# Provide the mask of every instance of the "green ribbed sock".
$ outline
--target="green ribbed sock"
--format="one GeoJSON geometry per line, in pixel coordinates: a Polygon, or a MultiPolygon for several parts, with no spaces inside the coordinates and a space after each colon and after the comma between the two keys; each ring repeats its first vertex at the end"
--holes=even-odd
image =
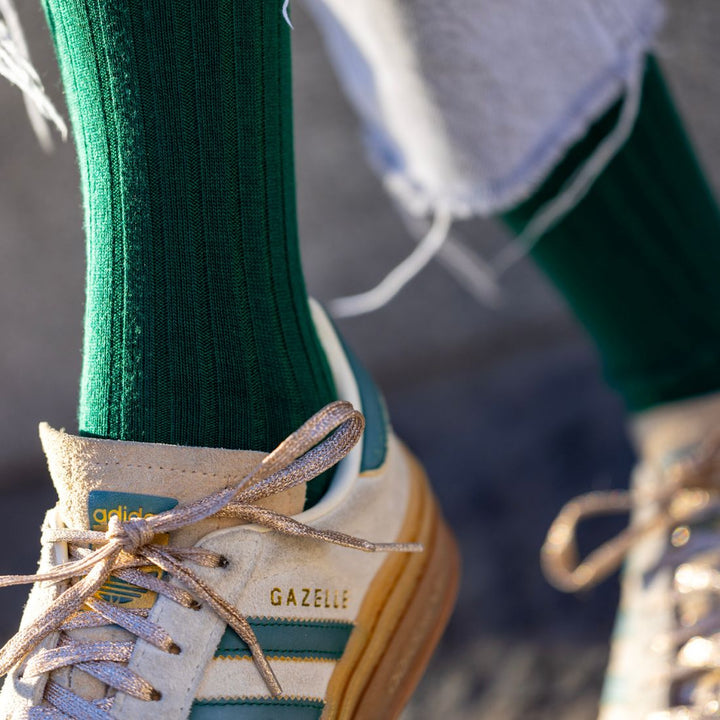
{"type": "Polygon", "coordinates": [[[279,0],[44,0],[59,59],[79,157],[87,239],[87,303],[79,417],[81,433],[114,439],[264,450],[269,450],[335,395],[331,375],[310,316],[299,256],[294,186],[290,43],[279,0]]]}
{"type": "MultiPolygon", "coordinates": [[[[629,409],[635,412],[662,403],[720,390],[720,211],[694,153],[656,61],[650,57],[645,77],[641,107],[632,136],[578,205],[542,238],[532,251],[532,257],[564,295],[575,314],[597,342],[609,382],[623,395],[629,409]]],[[[564,182],[612,129],[620,112],[617,105],[592,127],[586,138],[575,146],[533,197],[503,217],[515,232],[520,232],[539,208],[558,193],[564,182]]]]}

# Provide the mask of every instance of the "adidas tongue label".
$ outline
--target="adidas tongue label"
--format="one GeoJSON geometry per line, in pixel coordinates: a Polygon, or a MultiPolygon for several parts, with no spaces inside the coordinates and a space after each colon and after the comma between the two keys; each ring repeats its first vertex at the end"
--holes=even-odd
{"type": "MultiPolygon", "coordinates": [[[[88,501],[89,522],[91,530],[103,532],[107,530],[109,519],[116,516],[122,523],[139,518],[146,518],[174,508],[178,503],[177,499],[161,496],[104,491],[95,491],[89,492],[88,501]]],[[[152,608],[157,594],[138,587],[116,577],[110,577],[97,594],[100,599],[134,609],[143,609],[152,608]]],[[[160,576],[161,572],[158,568],[146,567],[141,570],[160,576]]],[[[160,535],[156,542],[167,542],[167,536],[160,535]]]]}

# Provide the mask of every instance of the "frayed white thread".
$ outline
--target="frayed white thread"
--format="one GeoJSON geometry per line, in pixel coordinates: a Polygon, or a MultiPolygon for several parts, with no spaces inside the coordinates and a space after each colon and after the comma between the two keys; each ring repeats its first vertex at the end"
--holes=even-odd
{"type": "Polygon", "coordinates": [[[282,10],[283,16],[286,22],[291,29],[295,29],[294,28],[293,24],[290,18],[289,12],[290,0],[284,0],[284,2],[282,10]]]}
{"type": "Polygon", "coordinates": [[[548,231],[579,203],[632,134],[640,105],[644,64],[640,63],[627,86],[625,98],[616,127],[599,145],[590,157],[566,183],[559,193],[536,213],[524,230],[514,241],[488,261],[451,234],[453,213],[445,207],[437,207],[430,230],[426,220],[401,210],[401,214],[412,236],[419,242],[414,252],[392,271],[374,288],[364,293],[334,300],[329,305],[332,316],[340,318],[365,314],[379,309],[387,304],[436,256],[461,285],[480,303],[494,308],[502,304],[501,278],[530,252],[548,231]]]}
{"type": "Polygon", "coordinates": [[[380,283],[370,290],[356,295],[338,298],[329,303],[330,313],[337,318],[350,317],[370,313],[386,305],[415,277],[420,273],[440,250],[447,240],[453,221],[452,213],[444,208],[437,208],[431,228],[411,254],[391,271],[380,283]]]}
{"type": "Polygon", "coordinates": [[[51,150],[53,145],[48,123],[56,127],[64,141],[67,137],[67,128],[62,118],[45,92],[40,77],[30,61],[29,52],[18,16],[11,0],[0,0],[0,74],[20,89],[24,96],[28,117],[42,147],[47,151],[51,150]]]}
{"type": "MultiPolygon", "coordinates": [[[[478,253],[468,247],[463,239],[451,231],[443,245],[438,252],[437,259],[462,287],[481,304],[496,308],[502,304],[502,290],[495,277],[494,271],[485,259],[478,253]]],[[[407,212],[402,205],[398,204],[398,209],[410,234],[419,242],[428,231],[429,225],[427,219],[418,217],[407,212]]]]}
{"type": "Polygon", "coordinates": [[[458,283],[480,303],[493,308],[498,308],[503,304],[502,289],[495,276],[492,268],[480,255],[469,248],[458,238],[450,235],[439,253],[438,258],[458,283]]]}
{"type": "Polygon", "coordinates": [[[583,199],[599,176],[618,153],[633,131],[640,106],[644,68],[644,60],[638,66],[634,75],[628,83],[625,97],[616,126],[610,134],[603,140],[590,157],[566,183],[557,196],[541,207],[515,241],[497,254],[489,263],[494,276],[497,281],[523,258],[527,256],[544,235],[583,199]]]}

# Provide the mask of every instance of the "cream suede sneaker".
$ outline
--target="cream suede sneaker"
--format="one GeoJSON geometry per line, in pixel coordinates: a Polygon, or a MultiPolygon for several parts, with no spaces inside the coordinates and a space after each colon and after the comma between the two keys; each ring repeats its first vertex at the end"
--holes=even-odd
{"type": "Polygon", "coordinates": [[[542,553],[547,577],[561,590],[576,591],[591,587],[612,573],[625,560],[622,583],[622,593],[600,711],[600,720],[697,720],[720,717],[720,432],[720,396],[710,397],[666,406],[639,416],[632,426],[641,461],[633,475],[630,492],[591,493],[568,503],[552,526],[542,553]],[[577,523],[591,515],[631,511],[630,527],[580,562],[575,537],[577,523]]]}
{"type": "Polygon", "coordinates": [[[316,323],[331,362],[342,401],[327,406],[267,456],[263,453],[111,441],[76,437],[41,425],[41,436],[60,503],[46,515],[38,575],[0,578],[0,585],[35,582],[18,634],[0,651],[0,671],[7,676],[0,698],[0,718],[146,719],[241,720],[390,719],[398,716],[421,675],[452,609],[458,581],[458,554],[421,468],[388,428],[380,399],[360,369],[353,367],[325,316],[315,308],[316,323]],[[306,482],[337,463],[330,490],[317,505],[303,512],[306,482]]]}

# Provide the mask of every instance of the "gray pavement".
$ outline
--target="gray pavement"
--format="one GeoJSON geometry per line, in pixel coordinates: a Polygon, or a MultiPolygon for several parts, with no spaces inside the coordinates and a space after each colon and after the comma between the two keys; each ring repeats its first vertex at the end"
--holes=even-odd
{"type": "MultiPolygon", "coordinates": [[[[465,574],[457,613],[408,715],[411,720],[435,719],[442,713],[457,720],[500,716],[505,720],[593,719],[618,588],[612,583],[579,599],[564,597],[548,588],[538,571],[537,552],[545,530],[560,504],[579,491],[622,486],[632,462],[619,402],[604,386],[592,351],[554,293],[529,263],[522,263],[506,277],[504,304],[495,311],[478,305],[440,266],[432,265],[391,306],[372,316],[341,322],[342,331],[385,390],[397,430],[425,461],[464,551],[465,574]]],[[[81,343],[83,256],[79,192],[72,148],[66,145],[46,159],[35,145],[14,91],[0,84],[0,365],[0,543],[5,548],[0,573],[31,572],[37,552],[37,528],[44,510],[53,501],[36,438],[36,423],[43,419],[73,430],[81,343]]],[[[363,158],[354,118],[338,90],[313,27],[298,8],[295,35],[299,197],[304,256],[311,292],[323,300],[369,287],[413,246],[363,158]]],[[[670,22],[658,48],[712,178],[720,186],[720,131],[715,120],[720,103],[720,43],[720,8],[714,0],[677,0],[670,5],[670,22]]],[[[22,8],[35,56],[51,92],[59,99],[58,82],[40,11],[31,3],[22,8]]],[[[503,231],[491,222],[472,222],[458,229],[470,245],[485,253],[507,241],[503,231]]],[[[16,624],[24,590],[3,590],[0,599],[0,638],[6,638],[16,624]]],[[[589,542],[610,530],[591,528],[589,542]]]]}

